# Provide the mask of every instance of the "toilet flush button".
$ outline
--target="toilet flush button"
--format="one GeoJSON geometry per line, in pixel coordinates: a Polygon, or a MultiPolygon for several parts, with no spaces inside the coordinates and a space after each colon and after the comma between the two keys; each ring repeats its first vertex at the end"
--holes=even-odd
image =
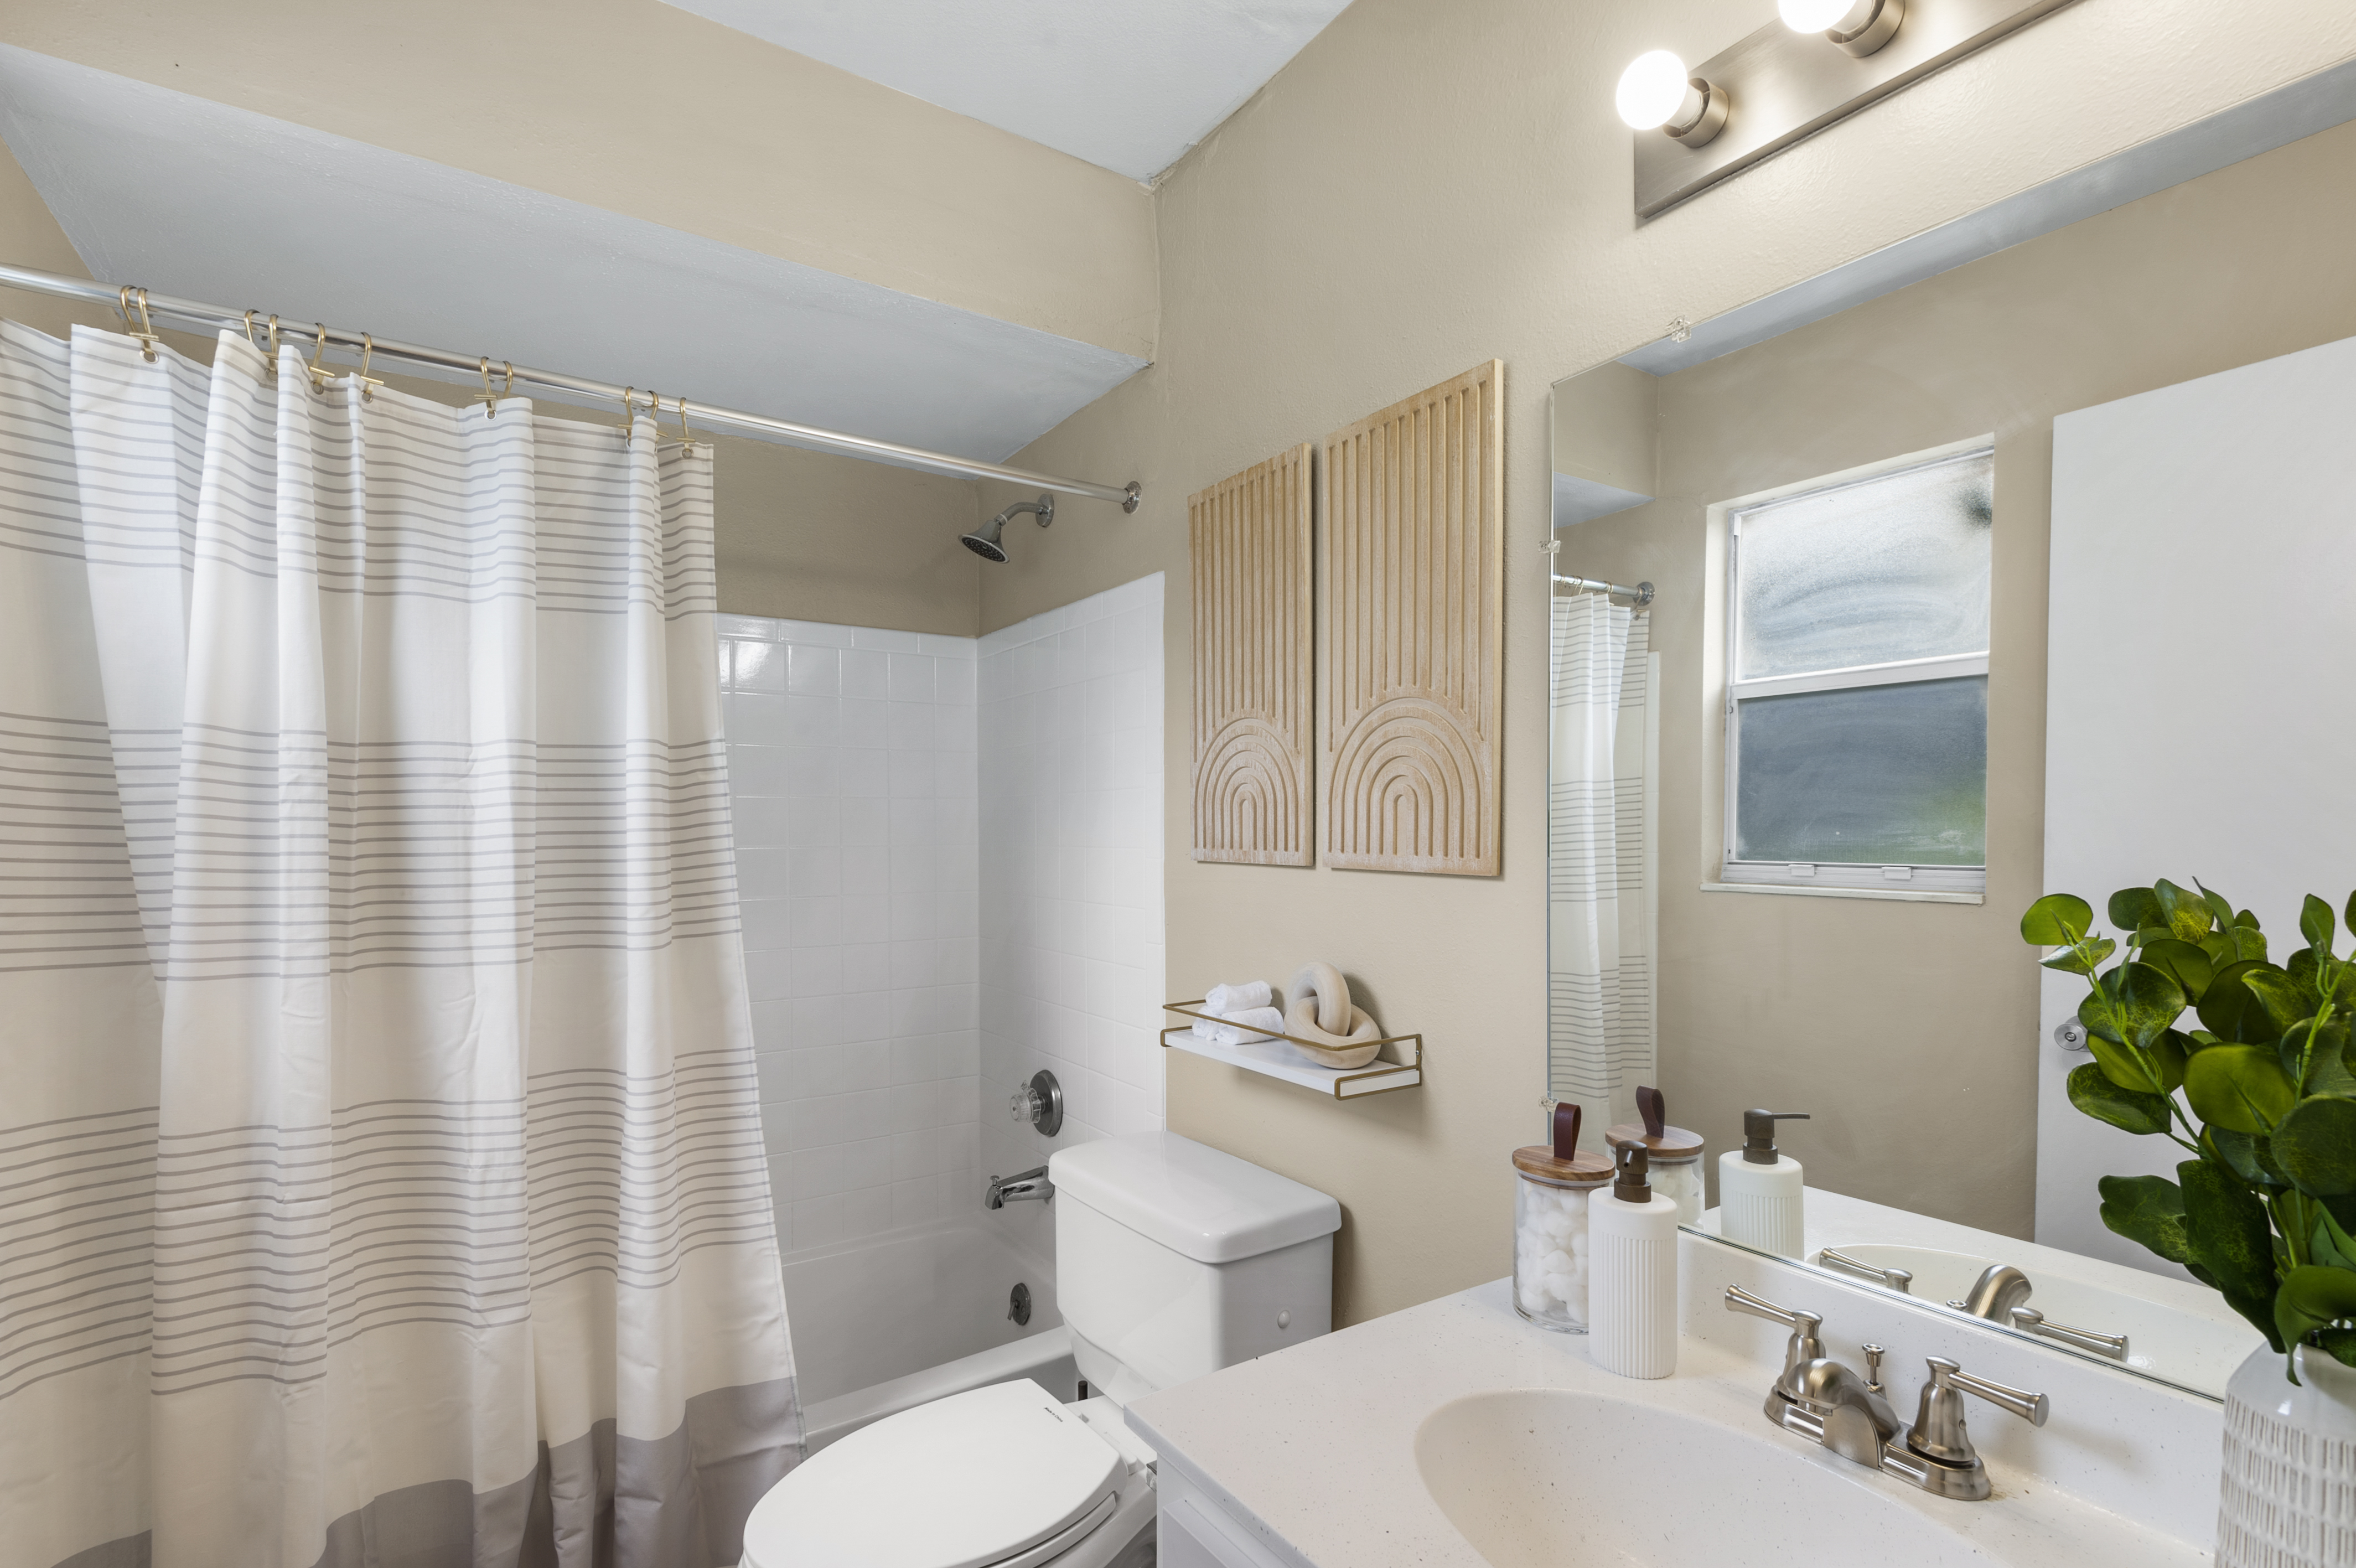
{"type": "Polygon", "coordinates": [[[1280,1330],[1289,1329],[1290,1319],[1290,1314],[1289,1310],[1281,1310],[1277,1316],[1277,1325],[1280,1330]]]}

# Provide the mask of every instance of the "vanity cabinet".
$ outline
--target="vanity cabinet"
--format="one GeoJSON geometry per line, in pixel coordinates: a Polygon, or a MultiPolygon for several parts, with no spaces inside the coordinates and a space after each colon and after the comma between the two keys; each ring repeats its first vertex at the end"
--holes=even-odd
{"type": "Polygon", "coordinates": [[[1301,1568],[1301,1560],[1289,1553],[1281,1555],[1252,1528],[1236,1518],[1209,1494],[1188,1480],[1176,1467],[1165,1462],[1158,1474],[1158,1563],[1161,1568],[1301,1568]]]}

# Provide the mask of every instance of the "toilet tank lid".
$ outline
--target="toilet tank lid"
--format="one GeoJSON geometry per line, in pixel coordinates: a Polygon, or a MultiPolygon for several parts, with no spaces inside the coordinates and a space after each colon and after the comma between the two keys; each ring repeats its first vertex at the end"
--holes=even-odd
{"type": "Polygon", "coordinates": [[[1060,1198],[1072,1198],[1195,1261],[1211,1264],[1235,1262],[1333,1232],[1340,1225],[1340,1205],[1330,1196],[1194,1140],[1164,1131],[1103,1139],[1059,1150],[1050,1159],[1049,1175],[1060,1198]]]}

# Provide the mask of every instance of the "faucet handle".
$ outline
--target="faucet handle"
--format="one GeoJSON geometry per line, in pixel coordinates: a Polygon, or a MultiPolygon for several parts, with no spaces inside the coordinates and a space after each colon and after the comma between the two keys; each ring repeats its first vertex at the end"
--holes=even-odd
{"type": "Polygon", "coordinates": [[[1730,1284],[1725,1293],[1725,1305],[1730,1311],[1760,1317],[1788,1327],[1793,1331],[1787,1343],[1785,1366],[1776,1383],[1776,1391],[1792,1399],[1800,1399],[1800,1374],[1808,1363],[1825,1357],[1825,1350],[1817,1333],[1823,1322],[1821,1315],[1803,1309],[1785,1308],[1757,1296],[1737,1285],[1730,1284]]]}
{"type": "Polygon", "coordinates": [[[1963,1393],[1972,1393],[2041,1427],[2051,1412],[2047,1395],[2017,1390],[1963,1372],[1954,1360],[1934,1356],[1925,1358],[1930,1375],[1922,1391],[1916,1421],[1907,1436],[1907,1445],[1914,1454],[1952,1466],[1975,1466],[1978,1459],[1965,1427],[1963,1393]]]}
{"type": "Polygon", "coordinates": [[[1886,1353],[1885,1348],[1878,1344],[1867,1343],[1860,1346],[1867,1364],[1867,1387],[1869,1391],[1879,1394],[1882,1391],[1880,1377],[1880,1364],[1886,1353]]]}
{"type": "Polygon", "coordinates": [[[1725,1292],[1725,1303],[1729,1310],[1766,1319],[1813,1337],[1823,1322],[1821,1315],[1802,1309],[1786,1308],[1764,1300],[1737,1285],[1730,1284],[1725,1292]]]}

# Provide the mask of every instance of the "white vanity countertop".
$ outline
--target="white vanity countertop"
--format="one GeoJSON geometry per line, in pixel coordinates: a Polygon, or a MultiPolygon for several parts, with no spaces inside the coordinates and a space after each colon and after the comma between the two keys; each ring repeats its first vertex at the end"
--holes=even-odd
{"type": "MultiPolygon", "coordinates": [[[[1487,1563],[1426,1489],[1415,1450],[1424,1420],[1453,1401],[1489,1391],[1553,1389],[1597,1397],[1596,1419],[1610,1422],[1617,1401],[1687,1414],[1787,1451],[1762,1462],[1822,1466],[1854,1486],[1861,1511],[1881,1507],[1873,1495],[1929,1516],[1964,1539],[1957,1545],[2004,1563],[2185,1568],[2209,1562],[2206,1545],[2148,1529],[1999,1460],[1989,1439],[2013,1419],[1992,1410],[1973,1414],[1997,1496],[1979,1504],[1941,1499],[1847,1462],[1767,1424],[1760,1405],[1780,1366],[1781,1330],[1770,1334],[1778,1359],[1766,1364],[1740,1352],[1762,1338],[1740,1332],[1717,1342],[1687,1333],[1676,1375],[1653,1382],[1622,1379],[1591,1364],[1584,1337],[1541,1331],[1513,1313],[1508,1282],[1499,1281],[1366,1323],[1134,1402],[1127,1419],[1160,1453],[1162,1465],[1216,1502],[1277,1561],[1311,1568],[1374,1568],[1487,1563]]],[[[1672,1454],[1626,1453],[1630,1487],[1650,1492],[1671,1514],[1710,1506],[1710,1477],[1672,1454]]],[[[1809,1517],[1747,1520],[1765,1563],[1833,1562],[1813,1549],[1809,1517]]],[[[2115,1460],[2127,1460],[2090,1398],[2073,1413],[2057,1391],[2057,1419],[2077,1413],[2094,1444],[2111,1442],[2115,1460]]],[[[1890,1377],[1901,1421],[1911,1417],[1915,1377],[1890,1377]]],[[[2195,1418],[2183,1436],[2215,1454],[2216,1425],[2195,1418]]],[[[1688,1320],[1710,1293],[1724,1290],[1716,1283],[1687,1289],[1688,1320]]],[[[2159,1487],[2187,1479],[2137,1457],[2159,1487]]],[[[1779,1279],[1771,1273],[1753,1285],[1772,1295],[1779,1279]]]]}

